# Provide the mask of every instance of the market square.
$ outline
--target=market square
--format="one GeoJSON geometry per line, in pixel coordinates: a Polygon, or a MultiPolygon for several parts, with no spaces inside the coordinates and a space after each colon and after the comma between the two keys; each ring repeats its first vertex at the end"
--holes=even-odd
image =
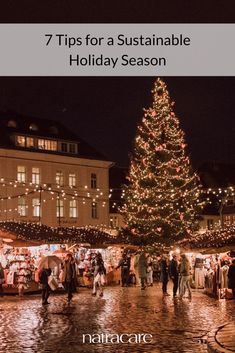
{"type": "Polygon", "coordinates": [[[218,123],[221,112],[226,111],[227,124],[210,125],[205,118],[218,102],[217,88],[221,85],[233,87],[233,80],[213,79],[169,79],[169,86],[160,78],[153,80],[132,78],[119,79],[79,79],[81,99],[77,108],[76,81],[68,81],[70,90],[59,81],[47,80],[51,102],[47,102],[49,92],[42,96],[41,114],[36,113],[37,86],[41,79],[31,80],[29,111],[22,103],[19,87],[20,79],[15,79],[15,85],[2,92],[5,100],[20,112],[5,110],[0,113],[0,129],[2,136],[0,147],[0,309],[2,338],[0,348],[3,352],[85,352],[102,351],[113,352],[224,352],[235,350],[234,327],[235,267],[235,175],[233,132],[233,120],[229,120],[232,98],[225,94],[219,111],[213,110],[213,121],[218,123]],[[202,98],[198,88],[204,83],[207,88],[203,92],[212,98],[210,104],[201,103],[203,108],[197,107],[203,116],[196,121],[187,121],[186,114],[198,115],[192,107],[193,97],[202,98]],[[141,96],[144,82],[152,85],[151,95],[141,96]],[[93,98],[96,103],[85,105],[90,102],[84,91],[90,92],[91,86],[95,91],[93,98]],[[18,89],[19,101],[11,102],[9,91],[18,89]],[[179,101],[183,116],[170,94],[171,86],[179,101]],[[147,105],[133,118],[133,112],[142,102],[147,105]],[[106,100],[101,92],[106,89],[110,82],[110,96],[106,100]],[[113,109],[113,103],[118,95],[122,103],[113,109]],[[122,117],[127,106],[126,117],[132,117],[129,122],[122,117]],[[44,111],[47,103],[50,108],[48,114],[44,111]],[[85,109],[78,120],[79,109],[85,109]]]}

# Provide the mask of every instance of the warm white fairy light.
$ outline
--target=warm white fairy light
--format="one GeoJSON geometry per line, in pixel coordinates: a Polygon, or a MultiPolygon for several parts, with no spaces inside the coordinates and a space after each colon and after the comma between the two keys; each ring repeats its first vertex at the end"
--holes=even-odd
{"type": "Polygon", "coordinates": [[[184,138],[184,133],[179,127],[179,122],[173,111],[169,95],[164,82],[159,79],[155,83],[153,94],[153,106],[144,111],[144,117],[141,124],[137,127],[137,135],[135,141],[135,147],[131,163],[129,175],[129,184],[126,189],[125,200],[126,202],[122,210],[124,216],[129,228],[134,228],[137,233],[148,235],[152,232],[159,235],[160,239],[169,240],[173,241],[193,230],[197,224],[196,217],[201,207],[199,198],[198,178],[196,174],[192,172],[189,158],[186,153],[186,144],[184,138]]]}

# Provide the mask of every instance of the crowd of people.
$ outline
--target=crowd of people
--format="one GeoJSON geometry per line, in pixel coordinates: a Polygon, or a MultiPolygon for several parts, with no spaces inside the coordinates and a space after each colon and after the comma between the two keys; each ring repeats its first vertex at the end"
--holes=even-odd
{"type": "MultiPolygon", "coordinates": [[[[168,289],[169,280],[173,282],[173,297],[183,298],[187,295],[188,299],[192,297],[192,293],[190,285],[192,274],[189,260],[185,254],[172,254],[171,260],[166,254],[157,256],[147,253],[143,250],[140,250],[135,253],[131,253],[127,251],[123,251],[122,256],[114,270],[121,269],[121,284],[123,287],[132,285],[139,286],[141,290],[145,290],[149,286],[153,286],[154,280],[162,283],[162,290],[163,296],[169,296],[168,289]]],[[[67,294],[68,303],[70,302],[77,287],[76,261],[71,253],[68,253],[62,263],[59,277],[67,294]]],[[[93,279],[92,296],[98,295],[102,298],[104,286],[106,282],[106,268],[101,253],[97,252],[92,254],[91,261],[91,275],[93,279]]],[[[42,304],[45,305],[49,304],[48,300],[52,287],[51,279],[53,279],[51,268],[41,268],[39,272],[39,281],[41,285],[42,293],[42,304]]],[[[233,260],[228,272],[229,288],[232,288],[234,299],[235,297],[235,260],[233,260]]],[[[4,280],[3,269],[0,262],[0,297],[3,293],[2,285],[4,280]]]]}
{"type": "MultiPolygon", "coordinates": [[[[64,261],[61,265],[60,279],[67,294],[68,303],[72,300],[74,291],[76,293],[77,281],[75,260],[69,252],[66,256],[64,261]]],[[[99,291],[99,297],[103,297],[103,287],[105,283],[106,270],[104,264],[101,253],[93,254],[93,257],[91,261],[93,273],[93,288],[92,295],[96,296],[99,291]]],[[[45,305],[49,304],[48,299],[51,292],[51,287],[50,278],[52,271],[50,268],[42,268],[39,272],[39,281],[42,287],[42,304],[45,305]]]]}
{"type": "MultiPolygon", "coordinates": [[[[188,290],[188,297],[191,298],[190,277],[191,275],[190,262],[184,253],[179,257],[174,253],[170,261],[167,255],[163,255],[157,259],[156,257],[142,251],[139,251],[133,255],[134,264],[135,284],[140,285],[141,290],[145,290],[147,286],[153,286],[153,282],[154,278],[162,282],[162,291],[164,296],[170,295],[167,290],[169,280],[172,280],[173,284],[173,297],[178,296],[182,298],[188,290]]],[[[127,286],[130,282],[132,256],[129,254],[124,252],[121,260],[120,260],[117,268],[121,267],[121,276],[122,286],[127,286]]]]}

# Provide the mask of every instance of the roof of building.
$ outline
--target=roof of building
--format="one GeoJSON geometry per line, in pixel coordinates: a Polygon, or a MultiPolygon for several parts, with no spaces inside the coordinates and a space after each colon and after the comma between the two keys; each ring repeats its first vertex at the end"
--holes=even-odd
{"type": "MultiPolygon", "coordinates": [[[[63,124],[57,121],[50,119],[44,119],[36,117],[31,116],[27,116],[19,114],[13,111],[8,111],[6,112],[0,112],[0,132],[1,130],[0,148],[16,149],[21,150],[23,149],[29,151],[30,150],[23,147],[16,146],[11,136],[17,134],[39,137],[78,143],[78,154],[70,154],[80,158],[85,158],[99,160],[111,160],[99,152],[78,136],[63,124]]],[[[62,154],[62,152],[54,151],[50,151],[35,149],[29,149],[32,151],[57,154],[62,154]]]]}

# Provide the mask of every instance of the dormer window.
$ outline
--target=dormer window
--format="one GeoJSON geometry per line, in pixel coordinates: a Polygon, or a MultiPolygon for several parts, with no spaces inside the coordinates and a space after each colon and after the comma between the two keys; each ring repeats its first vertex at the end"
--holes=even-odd
{"type": "Polygon", "coordinates": [[[62,141],[64,142],[59,142],[59,151],[63,152],[64,153],[77,154],[77,144],[75,143],[68,143],[70,142],[62,141]]]}
{"type": "Polygon", "coordinates": [[[76,144],[72,143],[69,143],[69,153],[71,153],[75,154],[76,152],[76,144]]]}
{"type": "Polygon", "coordinates": [[[19,135],[17,136],[16,137],[16,145],[21,147],[25,147],[26,139],[26,137],[24,136],[19,135]]]}
{"type": "Polygon", "coordinates": [[[45,139],[38,139],[38,149],[52,151],[57,151],[57,141],[45,139]]]}
{"type": "Polygon", "coordinates": [[[38,131],[38,126],[36,124],[32,123],[31,123],[29,127],[29,130],[34,131],[38,131]]]}
{"type": "Polygon", "coordinates": [[[16,128],[17,126],[17,125],[16,121],[12,120],[9,120],[7,124],[8,127],[12,128],[16,128]]]}

